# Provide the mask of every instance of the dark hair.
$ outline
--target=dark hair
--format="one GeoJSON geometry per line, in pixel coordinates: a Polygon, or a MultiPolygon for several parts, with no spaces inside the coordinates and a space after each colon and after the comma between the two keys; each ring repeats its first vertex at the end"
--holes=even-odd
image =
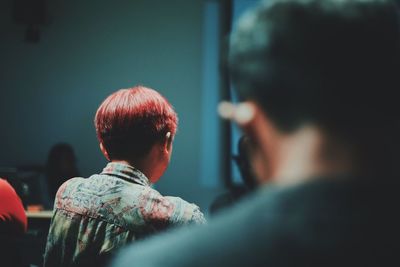
{"type": "Polygon", "coordinates": [[[46,174],[49,187],[49,192],[52,198],[54,198],[59,187],[66,181],[71,178],[78,176],[79,174],[76,163],[77,161],[73,148],[70,144],[66,143],[57,143],[51,147],[48,156],[46,166],[46,174]]]}
{"type": "Polygon", "coordinates": [[[306,122],[314,122],[334,128],[338,130],[344,126],[365,126],[375,119],[393,118],[395,105],[393,98],[397,90],[400,40],[399,20],[395,4],[389,1],[359,0],[342,1],[330,0],[296,0],[276,1],[270,0],[242,18],[236,32],[232,35],[230,51],[230,66],[232,77],[240,96],[255,99],[275,121],[282,130],[291,130],[306,122]]]}
{"type": "Polygon", "coordinates": [[[387,140],[374,140],[375,144],[379,143],[381,152],[392,145],[392,141],[398,139],[399,128],[397,91],[400,66],[400,32],[398,11],[394,2],[382,0],[350,0],[346,1],[326,0],[290,0],[278,1],[270,0],[260,5],[242,18],[231,38],[229,63],[233,82],[241,99],[252,99],[258,103],[281,130],[289,132],[306,123],[312,123],[332,134],[353,144],[358,143],[363,148],[371,139],[384,136],[387,140]]]}
{"type": "Polygon", "coordinates": [[[175,134],[178,122],[177,115],[168,101],[155,90],[141,86],[137,86],[129,89],[122,89],[108,96],[100,106],[97,111],[95,118],[95,124],[97,135],[99,140],[105,147],[111,159],[129,159],[141,157],[148,153],[151,147],[158,141],[162,140],[167,132],[171,132],[172,137],[175,134]]]}

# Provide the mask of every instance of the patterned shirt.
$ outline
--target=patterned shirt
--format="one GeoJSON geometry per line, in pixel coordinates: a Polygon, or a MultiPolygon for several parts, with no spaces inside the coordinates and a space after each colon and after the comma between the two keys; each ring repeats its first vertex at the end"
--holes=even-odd
{"type": "Polygon", "coordinates": [[[204,217],[197,206],[189,203],[178,197],[166,197],[150,187],[149,179],[138,170],[128,165],[111,162],[106,166],[101,174],[93,175],[87,179],[81,178],[73,178],[64,183],[58,190],[54,207],[54,211],[47,242],[44,263],[45,267],[55,266],[59,267],[66,266],[104,266],[111,253],[127,243],[171,226],[193,223],[205,223],[204,217]]]}

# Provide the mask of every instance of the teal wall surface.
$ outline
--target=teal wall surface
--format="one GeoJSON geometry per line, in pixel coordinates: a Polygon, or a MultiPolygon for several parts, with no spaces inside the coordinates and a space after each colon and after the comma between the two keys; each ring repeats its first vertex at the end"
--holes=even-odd
{"type": "MultiPolygon", "coordinates": [[[[14,166],[24,164],[44,164],[50,147],[57,142],[69,142],[77,153],[79,169],[84,177],[100,171],[106,163],[99,149],[93,125],[95,111],[103,99],[115,90],[141,84],[158,90],[173,104],[179,116],[180,123],[171,164],[165,175],[156,186],[161,193],[180,196],[192,202],[196,202],[205,210],[221,188],[218,182],[211,186],[202,182],[201,173],[210,174],[206,179],[220,181],[215,153],[219,150],[210,151],[213,161],[207,163],[207,153],[203,148],[209,141],[217,146],[216,139],[210,134],[212,140],[205,140],[202,134],[209,120],[204,117],[204,109],[211,110],[215,106],[207,106],[204,91],[204,45],[206,1],[198,0],[123,0],[117,1],[99,0],[95,1],[61,0],[48,1],[48,22],[41,26],[41,40],[37,43],[24,43],[25,25],[16,24],[12,18],[12,0],[2,0],[0,4],[0,119],[1,123],[0,154],[0,166],[14,166]],[[200,169],[208,166],[215,171],[205,172],[200,169]]],[[[217,131],[214,117],[210,131],[217,131]]]]}

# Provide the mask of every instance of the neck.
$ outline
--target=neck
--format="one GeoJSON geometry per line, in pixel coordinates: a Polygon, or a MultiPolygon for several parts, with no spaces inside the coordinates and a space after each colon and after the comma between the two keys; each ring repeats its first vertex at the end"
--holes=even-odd
{"type": "Polygon", "coordinates": [[[137,169],[141,172],[148,178],[150,179],[151,171],[150,173],[149,168],[146,167],[146,164],[143,164],[143,162],[136,160],[122,160],[114,159],[116,160],[111,160],[111,162],[119,163],[129,165],[137,169]]]}
{"type": "Polygon", "coordinates": [[[292,184],[319,177],[334,177],[343,174],[348,174],[353,171],[351,155],[344,145],[327,138],[318,129],[311,127],[304,127],[292,135],[282,137],[277,148],[277,158],[275,172],[272,173],[273,181],[280,184],[292,184]]]}

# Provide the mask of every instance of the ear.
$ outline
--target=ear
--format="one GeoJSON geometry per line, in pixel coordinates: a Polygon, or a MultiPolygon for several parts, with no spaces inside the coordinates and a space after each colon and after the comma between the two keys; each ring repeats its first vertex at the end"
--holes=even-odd
{"type": "Polygon", "coordinates": [[[107,160],[110,161],[110,158],[108,153],[103,144],[104,143],[99,142],[101,143],[99,145],[100,149],[107,160]]]}
{"type": "Polygon", "coordinates": [[[256,175],[261,182],[265,182],[271,179],[276,166],[277,147],[277,143],[279,136],[278,131],[273,123],[257,103],[250,101],[244,103],[237,107],[234,118],[244,132],[249,137],[250,143],[250,151],[252,164],[255,170],[256,175]]]}
{"type": "Polygon", "coordinates": [[[169,153],[170,153],[171,149],[172,149],[173,137],[171,133],[172,132],[167,132],[164,138],[163,144],[162,148],[164,152],[169,153]]]}
{"type": "Polygon", "coordinates": [[[256,141],[261,146],[263,140],[270,140],[272,136],[278,132],[273,122],[268,116],[259,106],[259,105],[253,102],[248,102],[244,103],[252,110],[248,111],[240,112],[240,106],[238,112],[237,110],[236,120],[241,128],[243,129],[247,136],[249,136],[251,140],[256,141]],[[252,113],[248,114],[245,113],[252,113]]]}

